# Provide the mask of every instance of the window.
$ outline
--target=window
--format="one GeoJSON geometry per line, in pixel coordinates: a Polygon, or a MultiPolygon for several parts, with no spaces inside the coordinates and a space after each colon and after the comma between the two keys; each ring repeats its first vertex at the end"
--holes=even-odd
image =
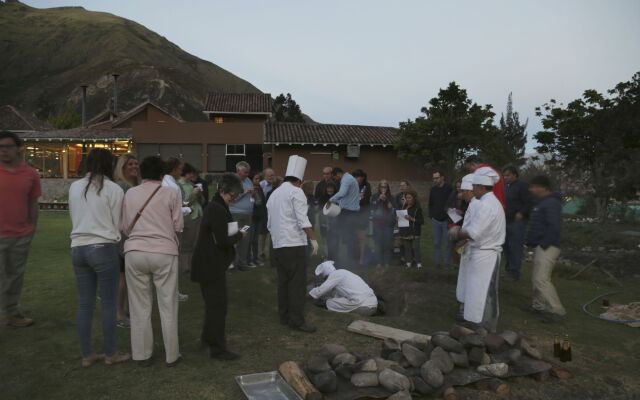
{"type": "Polygon", "coordinates": [[[244,156],[245,154],[245,145],[243,144],[227,144],[226,147],[226,155],[229,156],[244,156]]]}
{"type": "Polygon", "coordinates": [[[224,117],[222,116],[215,116],[214,119],[214,123],[219,124],[225,123],[224,122],[224,117]]]}

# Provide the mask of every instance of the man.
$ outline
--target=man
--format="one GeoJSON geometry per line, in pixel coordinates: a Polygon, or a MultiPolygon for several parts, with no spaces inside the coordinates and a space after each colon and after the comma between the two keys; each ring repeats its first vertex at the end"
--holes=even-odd
{"type": "Polygon", "coordinates": [[[352,312],[359,315],[366,316],[372,316],[377,311],[378,301],[374,292],[361,277],[345,269],[336,270],[333,261],[326,261],[317,266],[315,273],[316,277],[326,279],[321,285],[312,289],[309,293],[310,297],[319,300],[324,300],[328,310],[341,313],[345,313],[352,312]]]}
{"type": "Polygon", "coordinates": [[[266,168],[263,172],[263,179],[260,183],[260,187],[261,187],[265,196],[266,197],[273,189],[273,185],[275,177],[274,169],[270,168],[266,168]]]}
{"type": "Polygon", "coordinates": [[[315,327],[305,322],[304,313],[304,307],[306,292],[307,245],[309,240],[312,247],[312,256],[318,253],[318,243],[307,214],[308,208],[307,199],[301,188],[307,161],[303,158],[293,155],[289,159],[284,183],[274,190],[267,203],[268,215],[268,229],[271,234],[273,246],[272,257],[272,264],[277,269],[278,285],[278,308],[281,324],[303,332],[312,333],[316,331],[315,327]]]}
{"type": "Polygon", "coordinates": [[[0,285],[0,326],[26,327],[31,326],[34,322],[31,318],[27,318],[22,315],[19,305],[28,255],[38,218],[38,199],[41,194],[40,180],[36,171],[21,160],[20,153],[21,140],[14,133],[8,132],[0,132],[0,285]]]}
{"type": "Polygon", "coordinates": [[[436,268],[445,267],[449,266],[451,251],[451,246],[448,237],[448,225],[447,204],[454,189],[445,180],[445,178],[441,171],[437,170],[432,173],[433,185],[430,190],[428,204],[429,213],[432,223],[434,242],[434,264],[436,268]],[[443,244],[445,249],[443,255],[441,255],[443,244]]]}
{"type": "Polygon", "coordinates": [[[340,188],[334,196],[329,199],[330,203],[336,204],[341,208],[341,212],[338,217],[337,225],[340,229],[340,233],[341,241],[346,245],[346,262],[342,265],[358,265],[359,261],[359,255],[357,237],[358,215],[360,208],[360,190],[358,182],[351,174],[344,172],[340,167],[335,167],[332,171],[332,178],[340,188]]]}
{"type": "MultiPolygon", "coordinates": [[[[244,192],[237,197],[235,202],[229,205],[234,221],[237,221],[239,228],[251,225],[254,203],[253,194],[254,186],[252,181],[249,177],[251,168],[248,162],[241,161],[236,164],[236,174],[243,184],[244,192]]],[[[249,263],[250,239],[250,235],[246,235],[236,244],[236,257],[233,265],[240,271],[246,271],[257,266],[253,263],[249,263]]]]}
{"type": "Polygon", "coordinates": [[[504,181],[498,171],[494,168],[488,164],[483,162],[483,160],[477,155],[473,155],[468,157],[465,161],[465,167],[469,173],[473,173],[479,170],[482,171],[490,169],[494,171],[499,178],[497,182],[493,186],[493,190],[494,194],[504,208],[506,204],[505,198],[504,187],[504,181]]]}
{"type": "Polygon", "coordinates": [[[527,244],[535,248],[534,252],[532,277],[533,289],[533,299],[531,311],[541,314],[546,321],[556,322],[562,320],[566,313],[551,279],[552,272],[560,253],[560,237],[562,202],[559,194],[552,191],[552,184],[547,176],[537,176],[530,180],[530,190],[537,202],[531,213],[529,233],[527,239],[527,244]]]}
{"type": "Polygon", "coordinates": [[[471,212],[466,214],[464,225],[457,233],[452,235],[456,239],[466,241],[468,248],[463,256],[465,265],[464,273],[460,275],[457,296],[464,305],[464,320],[477,324],[491,332],[496,332],[499,313],[498,300],[498,269],[506,228],[504,211],[500,203],[493,193],[494,185],[499,181],[500,176],[490,168],[474,172],[473,181],[473,191],[476,201],[470,205],[471,212]]]}
{"type": "Polygon", "coordinates": [[[506,220],[506,238],[505,242],[506,270],[510,278],[514,281],[518,281],[520,276],[528,215],[530,211],[531,197],[527,183],[519,179],[519,174],[517,168],[513,166],[508,166],[503,169],[503,178],[505,182],[505,190],[506,208],[505,212],[506,220]]]}
{"type": "Polygon", "coordinates": [[[314,193],[314,198],[316,203],[320,208],[324,207],[329,200],[329,198],[326,194],[326,187],[329,182],[333,182],[332,175],[332,167],[324,167],[322,170],[322,178],[316,186],[314,193]]]}

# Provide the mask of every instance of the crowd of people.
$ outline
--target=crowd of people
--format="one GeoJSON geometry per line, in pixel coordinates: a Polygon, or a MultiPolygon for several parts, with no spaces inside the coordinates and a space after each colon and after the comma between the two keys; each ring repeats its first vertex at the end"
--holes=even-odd
{"type": "MultiPolygon", "coordinates": [[[[507,277],[519,280],[525,244],[533,247],[533,300],[528,310],[554,322],[566,314],[550,276],[560,252],[561,199],[544,175],[522,182],[517,168],[508,165],[500,172],[474,155],[465,160],[466,175],[452,186],[442,171],[434,171],[424,213],[420,195],[408,181],[400,181],[398,194],[392,193],[389,181],[379,180],[373,190],[365,171],[359,169],[349,172],[337,167],[325,167],[317,184],[304,180],[306,159],[293,155],[282,178],[269,168],[255,174],[247,162],[238,162],[235,173],[222,174],[211,197],[208,184],[193,166],[174,158],[148,157],[140,161],[130,153],[116,159],[108,150],[96,148],[86,158],[86,175],[72,184],[68,192],[71,223],[71,257],[79,299],[76,325],[83,366],[88,367],[100,360],[111,366],[132,359],[149,366],[153,359],[153,332],[150,318],[155,290],[159,312],[167,367],[179,364],[178,315],[179,301],[188,301],[188,295],[179,293],[179,279],[187,277],[199,284],[205,308],[201,341],[210,348],[210,357],[226,361],[240,357],[227,347],[225,323],[227,308],[226,278],[228,270],[247,271],[267,263],[278,272],[277,298],[280,323],[309,334],[316,330],[304,317],[305,298],[325,298],[327,309],[373,315],[377,306],[373,292],[352,270],[358,267],[400,265],[407,268],[423,268],[421,249],[423,226],[430,220],[434,249],[433,264],[437,269],[459,265],[456,294],[460,305],[460,319],[495,332],[498,316],[498,281],[503,251],[507,277]],[[97,353],[92,347],[92,323],[98,290],[100,297],[103,350],[97,353]],[[327,280],[307,294],[307,264],[317,254],[325,261],[316,268],[316,275],[327,280]],[[131,353],[117,351],[116,327],[131,328],[131,353]],[[322,237],[322,250],[316,232],[322,237]]],[[[0,280],[0,323],[17,327],[32,326],[33,320],[21,314],[19,303],[26,261],[37,220],[40,185],[37,173],[20,159],[20,140],[14,133],[2,132],[0,136],[0,280]]]]}

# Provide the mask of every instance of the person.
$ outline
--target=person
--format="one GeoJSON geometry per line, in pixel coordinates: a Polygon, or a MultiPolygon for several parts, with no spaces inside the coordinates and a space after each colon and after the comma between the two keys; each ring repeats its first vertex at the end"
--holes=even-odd
{"type": "Polygon", "coordinates": [[[444,174],[441,171],[437,170],[432,173],[433,185],[430,190],[428,204],[429,216],[431,220],[432,224],[434,244],[434,263],[437,268],[444,267],[448,267],[450,263],[451,245],[448,239],[448,229],[449,219],[447,213],[447,202],[454,189],[446,182],[444,174]],[[444,246],[444,252],[441,250],[444,246]]]}
{"type": "Polygon", "coordinates": [[[356,169],[352,174],[356,179],[358,183],[360,200],[359,204],[360,208],[357,217],[357,238],[359,261],[359,266],[365,266],[366,262],[365,258],[367,246],[367,236],[369,229],[369,225],[371,209],[371,199],[372,193],[367,174],[361,169],[356,169]]]}
{"type": "Polygon", "coordinates": [[[71,236],[71,258],[75,275],[79,301],[77,312],[77,332],[79,340],[83,367],[89,367],[102,358],[107,366],[127,361],[131,358],[130,354],[117,352],[116,315],[119,272],[119,245],[121,238],[119,226],[124,193],[121,187],[113,181],[113,155],[108,150],[97,148],[91,151],[87,157],[85,166],[88,172],[84,177],[71,184],[68,197],[70,215],[72,224],[71,236]],[[101,316],[104,355],[99,356],[93,351],[92,336],[92,323],[98,287],[100,292],[101,316]]]}
{"type": "MultiPolygon", "coordinates": [[[[252,216],[254,205],[254,200],[253,196],[254,186],[252,180],[248,178],[251,170],[249,163],[241,161],[236,164],[236,174],[242,182],[244,188],[244,192],[240,194],[234,203],[230,204],[229,207],[235,221],[237,221],[240,227],[249,226],[252,222],[252,216]]],[[[257,266],[253,263],[249,262],[250,240],[250,234],[240,239],[236,246],[236,256],[233,264],[236,269],[240,271],[246,271],[257,266]]],[[[255,229],[254,226],[249,229],[255,229]]]]}
{"type": "Polygon", "coordinates": [[[236,197],[244,192],[241,180],[234,174],[228,173],[223,175],[218,184],[218,190],[205,210],[192,262],[191,275],[192,281],[199,283],[205,306],[205,313],[201,339],[203,343],[209,346],[209,353],[211,358],[230,361],[241,357],[228,349],[226,339],[226,320],[228,297],[227,292],[226,273],[235,256],[235,245],[247,232],[239,231],[229,235],[228,226],[233,220],[229,207],[236,197]]]}
{"type": "Polygon", "coordinates": [[[498,170],[486,163],[477,155],[471,155],[465,159],[464,163],[465,167],[469,173],[473,173],[478,170],[482,172],[489,169],[494,171],[498,175],[499,179],[493,186],[494,195],[499,201],[504,208],[506,204],[504,188],[504,180],[498,170]]]}
{"type": "MultiPolygon", "coordinates": [[[[266,168],[263,172],[263,178],[260,184],[264,194],[265,198],[265,205],[269,195],[273,190],[275,186],[275,182],[276,178],[274,170],[271,168],[266,168]]],[[[266,214],[265,214],[259,238],[259,259],[264,263],[267,259],[266,252],[269,246],[270,239],[268,230],[266,226],[266,214]]]]}
{"type": "Polygon", "coordinates": [[[421,258],[420,243],[421,230],[424,223],[424,219],[422,210],[418,200],[417,192],[410,190],[404,194],[405,199],[404,210],[406,210],[406,215],[397,218],[404,218],[409,221],[409,226],[403,227],[399,227],[399,236],[403,244],[405,255],[404,259],[408,269],[414,265],[418,268],[422,268],[421,258]]]}
{"type": "Polygon", "coordinates": [[[506,207],[505,211],[506,221],[506,236],[504,248],[506,259],[506,271],[509,277],[514,281],[518,281],[520,277],[524,247],[527,222],[531,206],[531,195],[529,191],[529,187],[527,183],[519,179],[519,174],[516,166],[508,165],[503,170],[503,178],[505,182],[505,189],[506,207]]]}
{"type": "MultiPolygon", "coordinates": [[[[455,187],[446,203],[447,210],[452,210],[461,216],[464,216],[465,211],[468,204],[464,199],[462,195],[463,191],[461,187],[462,183],[462,180],[456,180],[455,187]]],[[[450,225],[462,225],[462,219],[455,224],[449,217],[450,225]]]]}
{"type": "Polygon", "coordinates": [[[371,209],[373,229],[374,243],[377,265],[382,265],[387,266],[391,263],[391,259],[393,247],[393,231],[396,220],[393,202],[393,198],[388,181],[382,179],[378,185],[377,192],[373,197],[371,209]]]}
{"type": "Polygon", "coordinates": [[[345,173],[340,167],[335,167],[332,171],[332,176],[336,185],[340,185],[337,193],[331,197],[325,207],[330,203],[336,204],[342,209],[337,218],[337,224],[340,228],[340,241],[344,243],[346,247],[346,263],[343,265],[358,265],[359,259],[357,236],[358,213],[360,208],[360,189],[357,181],[349,172],[345,173]]]}
{"type": "Polygon", "coordinates": [[[550,179],[545,176],[536,176],[529,181],[530,190],[537,202],[531,213],[530,226],[527,238],[527,245],[534,248],[532,277],[533,291],[532,311],[541,314],[546,321],[559,322],[567,313],[560,300],[555,287],[551,281],[551,276],[556,262],[560,254],[561,223],[562,201],[559,193],[553,191],[550,179]]]}
{"type": "Polygon", "coordinates": [[[267,203],[268,213],[268,227],[273,241],[272,264],[277,268],[277,277],[278,309],[281,324],[286,325],[294,329],[310,333],[316,332],[315,327],[305,321],[304,314],[304,306],[306,291],[307,244],[309,239],[312,247],[312,255],[316,255],[318,250],[318,243],[307,214],[308,208],[306,196],[300,188],[304,176],[307,160],[295,155],[289,158],[287,169],[283,184],[273,191],[267,203]]]}
{"type": "Polygon", "coordinates": [[[263,259],[259,254],[260,237],[266,228],[267,217],[266,200],[266,195],[261,187],[261,183],[263,180],[261,174],[255,174],[252,180],[254,187],[253,195],[254,205],[250,233],[251,238],[250,255],[250,262],[256,265],[260,265],[263,263],[263,259]]]}
{"type": "MultiPolygon", "coordinates": [[[[506,228],[504,209],[493,193],[493,186],[500,180],[500,176],[491,168],[474,171],[473,178],[473,190],[474,196],[477,200],[470,204],[462,229],[457,227],[451,231],[453,239],[457,241],[467,241],[466,248],[462,258],[466,266],[460,270],[457,294],[458,299],[463,305],[463,314],[464,320],[478,325],[491,332],[496,332],[499,314],[498,295],[498,269],[506,228]]],[[[462,243],[458,243],[456,247],[461,247],[462,243]]]]}
{"type": "Polygon", "coordinates": [[[332,177],[332,167],[326,167],[322,168],[322,178],[315,187],[314,194],[315,203],[321,210],[329,200],[330,197],[327,197],[326,188],[328,184],[334,184],[332,177]]]}
{"type": "Polygon", "coordinates": [[[209,189],[209,182],[207,182],[207,180],[202,178],[201,173],[200,171],[196,171],[196,176],[193,182],[194,185],[200,187],[202,191],[202,206],[203,210],[206,207],[210,200],[209,189]]]}
{"type": "Polygon", "coordinates": [[[345,269],[336,269],[333,261],[325,261],[317,266],[315,273],[316,277],[326,279],[321,285],[310,290],[309,295],[314,299],[324,301],[328,310],[340,313],[347,313],[352,312],[359,315],[366,316],[371,316],[376,313],[378,305],[378,301],[374,292],[361,277],[345,269]]]}
{"type": "MultiPolygon", "coordinates": [[[[135,155],[129,153],[119,156],[113,175],[116,183],[121,187],[125,194],[129,188],[139,185],[141,180],[139,170],[139,162],[135,155]]],[[[130,328],[130,322],[129,317],[127,289],[126,285],[124,251],[124,242],[127,238],[122,234],[119,247],[120,272],[118,293],[116,318],[118,327],[123,328],[130,328]]]]}
{"type": "Polygon", "coordinates": [[[164,163],[158,156],[152,156],[144,159],[140,165],[141,176],[143,180],[139,186],[129,189],[125,195],[122,209],[121,230],[127,237],[124,248],[127,285],[130,307],[132,357],[143,366],[151,366],[154,346],[152,323],[151,324],[153,285],[155,289],[161,322],[166,365],[171,368],[180,362],[178,330],[178,267],[179,245],[178,235],[183,229],[182,198],[175,189],[162,185],[164,163]]]}
{"type": "Polygon", "coordinates": [[[406,180],[401,180],[399,183],[399,191],[394,200],[394,206],[398,209],[403,209],[405,204],[405,193],[412,189],[410,182],[406,180]]]}
{"type": "Polygon", "coordinates": [[[191,209],[190,213],[184,217],[184,225],[182,234],[180,237],[179,260],[179,271],[184,274],[189,274],[191,266],[191,259],[193,255],[193,251],[199,231],[199,227],[203,213],[203,209],[204,199],[202,186],[196,186],[195,181],[197,177],[197,171],[190,163],[184,163],[180,179],[178,181],[183,197],[183,204],[191,209]]]}
{"type": "Polygon", "coordinates": [[[20,300],[28,256],[37,223],[39,206],[38,199],[41,195],[40,179],[36,171],[20,159],[21,141],[15,133],[5,131],[0,133],[0,194],[0,251],[0,326],[7,325],[19,328],[30,326],[34,323],[33,319],[25,317],[20,310],[20,300]]]}
{"type": "Polygon", "coordinates": [[[265,197],[274,189],[273,185],[275,177],[275,171],[271,168],[265,168],[263,171],[260,182],[260,186],[264,193],[265,197]]]}
{"type": "MultiPolygon", "coordinates": [[[[328,259],[335,259],[338,257],[339,249],[339,232],[337,224],[337,218],[325,216],[323,212],[319,212],[320,224],[320,231],[324,241],[325,249],[324,253],[328,259]]],[[[337,188],[334,182],[328,182],[325,186],[325,190],[324,197],[331,198],[337,192],[337,188]]]]}

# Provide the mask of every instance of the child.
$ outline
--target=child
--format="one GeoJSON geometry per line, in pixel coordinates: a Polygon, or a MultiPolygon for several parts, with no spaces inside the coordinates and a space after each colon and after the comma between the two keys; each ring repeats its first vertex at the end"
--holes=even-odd
{"type": "Polygon", "coordinates": [[[418,268],[422,268],[420,250],[420,241],[421,229],[424,222],[423,214],[417,198],[417,194],[414,190],[410,190],[405,193],[405,205],[402,209],[407,210],[407,215],[403,217],[409,220],[409,227],[399,227],[399,237],[401,238],[405,252],[405,260],[407,268],[411,267],[414,262],[418,268]]]}

